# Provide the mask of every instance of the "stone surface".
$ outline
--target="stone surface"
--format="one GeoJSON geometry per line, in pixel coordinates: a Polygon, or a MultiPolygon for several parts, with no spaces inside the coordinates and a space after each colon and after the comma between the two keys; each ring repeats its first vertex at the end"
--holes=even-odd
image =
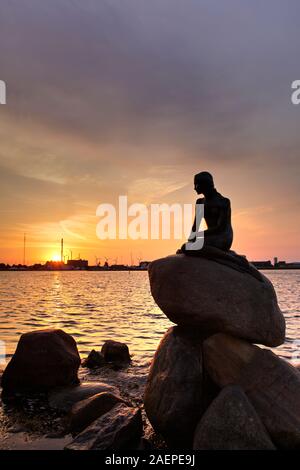
{"type": "Polygon", "coordinates": [[[204,331],[211,334],[219,332],[227,333],[254,343],[259,343],[271,346],[277,346],[283,343],[285,336],[285,320],[278,306],[275,291],[270,281],[262,275],[263,283],[247,273],[243,273],[222,264],[203,258],[195,258],[179,254],[156,260],[149,265],[149,273],[151,292],[157,304],[171,321],[182,326],[199,326],[204,331]]]}
{"type": "Polygon", "coordinates": [[[50,393],[48,397],[49,405],[54,409],[69,412],[75,403],[76,403],[103,392],[108,392],[118,396],[119,393],[117,388],[104,383],[98,382],[87,382],[76,386],[68,387],[60,387],[54,390],[50,393]]]}
{"type": "Polygon", "coordinates": [[[66,450],[128,450],[136,448],[139,444],[142,434],[143,429],[141,413],[140,409],[129,407],[122,403],[115,406],[108,412],[96,420],[73,440],[70,444],[66,446],[66,450]]]}
{"type": "Polygon", "coordinates": [[[4,401],[8,401],[14,398],[17,394],[23,394],[41,392],[45,392],[57,386],[68,385],[78,383],[77,373],[80,363],[80,359],[75,340],[68,334],[61,330],[49,329],[47,330],[39,330],[27,333],[21,336],[14,354],[11,360],[8,364],[3,374],[1,383],[3,388],[2,397],[4,401]]]}
{"type": "Polygon", "coordinates": [[[101,353],[101,352],[96,351],[93,349],[89,354],[87,358],[83,360],[82,365],[84,367],[90,368],[94,368],[101,367],[105,365],[105,361],[103,356],[101,353]]]}
{"type": "Polygon", "coordinates": [[[239,386],[231,386],[229,385],[222,390],[219,395],[211,404],[201,419],[195,431],[193,449],[196,450],[276,450],[255,410],[243,391],[239,386]]]}
{"type": "Polygon", "coordinates": [[[122,402],[122,399],[118,396],[108,392],[103,392],[92,396],[75,404],[72,408],[70,413],[69,420],[70,431],[74,433],[79,433],[88,426],[94,421],[101,416],[109,411],[118,403],[122,402]]]}
{"type": "Polygon", "coordinates": [[[270,351],[250,344],[245,341],[222,334],[217,334],[207,339],[203,344],[203,350],[205,367],[213,380],[222,388],[230,384],[237,384],[241,386],[255,409],[276,446],[283,449],[300,449],[300,375],[296,369],[270,351]]]}
{"type": "Polygon", "coordinates": [[[111,340],[107,340],[102,347],[101,352],[106,362],[111,362],[122,365],[129,364],[131,360],[128,347],[125,343],[123,343],[111,340]]]}
{"type": "Polygon", "coordinates": [[[191,447],[195,428],[203,410],[207,404],[204,392],[204,382],[202,363],[201,341],[194,339],[193,331],[176,326],[169,329],[162,339],[153,359],[148,378],[144,399],[146,413],[155,431],[163,436],[170,448],[183,448],[191,447]]]}

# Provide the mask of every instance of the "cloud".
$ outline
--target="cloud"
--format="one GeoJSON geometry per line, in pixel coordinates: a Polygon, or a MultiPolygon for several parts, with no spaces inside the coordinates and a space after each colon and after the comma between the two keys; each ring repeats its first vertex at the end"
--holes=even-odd
{"type": "Polygon", "coordinates": [[[6,227],[17,221],[41,223],[72,219],[81,216],[83,208],[91,214],[100,202],[113,202],[119,194],[128,194],[142,202],[187,200],[192,197],[192,175],[203,168],[215,173],[218,187],[233,199],[233,207],[240,211],[244,207],[276,204],[278,195],[286,206],[290,200],[299,205],[298,183],[300,138],[299,133],[299,109],[290,103],[290,83],[298,77],[299,3],[295,0],[284,3],[278,0],[262,2],[257,0],[219,2],[215,0],[101,0],[53,0],[49,2],[12,0],[0,4],[0,41],[1,79],[6,81],[8,90],[7,105],[0,108],[0,163],[2,167],[2,213],[7,213],[2,222],[6,227]]]}

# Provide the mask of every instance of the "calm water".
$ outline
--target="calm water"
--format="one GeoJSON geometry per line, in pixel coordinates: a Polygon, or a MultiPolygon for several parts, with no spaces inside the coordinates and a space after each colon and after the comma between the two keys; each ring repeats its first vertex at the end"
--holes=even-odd
{"type": "MultiPolygon", "coordinates": [[[[49,327],[61,328],[69,333],[76,339],[81,356],[85,357],[92,348],[99,349],[106,339],[113,339],[127,342],[136,365],[146,365],[150,361],[163,334],[171,324],[155,304],[150,293],[147,272],[0,272],[0,340],[5,341],[7,356],[14,352],[19,336],[26,331],[49,327]]],[[[287,342],[276,350],[279,355],[289,360],[300,360],[300,271],[268,271],[264,272],[274,284],[281,308],[287,321],[287,342]],[[297,359],[297,346],[299,354],[297,359]]]]}

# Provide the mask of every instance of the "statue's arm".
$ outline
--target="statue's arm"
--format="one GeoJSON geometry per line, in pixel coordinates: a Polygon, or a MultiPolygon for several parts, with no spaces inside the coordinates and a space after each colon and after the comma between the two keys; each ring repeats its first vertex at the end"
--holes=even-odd
{"type": "Polygon", "coordinates": [[[218,218],[215,226],[207,228],[204,232],[204,237],[207,236],[218,234],[224,230],[225,230],[227,226],[230,221],[230,214],[231,210],[230,205],[230,201],[229,199],[225,199],[220,210],[219,216],[218,218]]]}
{"type": "MultiPolygon", "coordinates": [[[[201,216],[199,216],[199,214],[201,215],[201,210],[199,210],[199,204],[203,204],[203,199],[198,199],[196,202],[195,211],[195,215],[193,223],[190,234],[188,238],[188,242],[192,243],[196,242],[197,237],[195,236],[198,232],[201,221],[201,216]]],[[[182,253],[186,251],[186,243],[184,243],[181,248],[175,253],[179,254],[182,253]]]]}
{"type": "Polygon", "coordinates": [[[190,242],[194,242],[196,239],[196,234],[198,233],[201,222],[203,215],[203,213],[200,208],[203,203],[203,199],[201,198],[196,201],[195,210],[195,215],[191,231],[189,238],[188,236],[188,241],[190,242]]]}
{"type": "Polygon", "coordinates": [[[188,240],[190,242],[194,242],[196,239],[196,234],[195,236],[196,230],[196,217],[195,215],[194,220],[188,240]]]}

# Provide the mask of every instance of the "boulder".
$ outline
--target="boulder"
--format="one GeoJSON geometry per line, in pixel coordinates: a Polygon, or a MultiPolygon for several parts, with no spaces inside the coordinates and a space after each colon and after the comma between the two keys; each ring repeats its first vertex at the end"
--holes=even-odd
{"type": "Polygon", "coordinates": [[[65,450],[111,450],[116,451],[134,449],[139,445],[143,430],[142,418],[140,409],[129,407],[123,403],[119,403],[109,411],[96,420],[73,440],[70,444],[66,446],[65,450]]]}
{"type": "Polygon", "coordinates": [[[270,346],[278,346],[284,342],[285,334],[285,320],[278,306],[276,294],[271,282],[262,274],[262,282],[250,274],[238,271],[230,267],[205,258],[191,257],[179,254],[156,260],[149,265],[149,273],[151,292],[157,304],[171,321],[182,326],[199,326],[202,331],[211,334],[221,332],[245,339],[251,342],[264,344],[270,346]]]}
{"type": "Polygon", "coordinates": [[[88,426],[94,421],[101,416],[109,411],[118,403],[123,402],[123,400],[118,396],[108,392],[102,392],[80,401],[73,406],[70,413],[69,420],[70,431],[73,433],[79,433],[88,426]]]}
{"type": "Polygon", "coordinates": [[[77,374],[80,363],[80,359],[75,340],[70,335],[59,329],[49,329],[47,330],[39,330],[27,333],[21,336],[14,354],[7,366],[3,374],[1,383],[3,390],[2,395],[3,401],[9,401],[13,399],[18,395],[35,393],[46,392],[57,386],[69,385],[79,383],[77,374]]]}
{"type": "Polygon", "coordinates": [[[69,412],[72,408],[74,404],[98,394],[104,392],[108,392],[117,396],[119,393],[117,388],[101,382],[86,382],[76,386],[66,387],[60,387],[56,389],[49,393],[48,400],[50,407],[60,411],[69,412]]]}
{"type": "Polygon", "coordinates": [[[198,336],[194,339],[194,331],[177,326],[169,329],[161,340],[152,362],[145,391],[144,402],[146,413],[156,433],[161,434],[170,448],[191,448],[195,429],[200,417],[207,405],[207,398],[204,392],[205,379],[203,375],[201,343],[198,336]]]}
{"type": "Polygon", "coordinates": [[[107,340],[103,345],[101,351],[105,361],[114,363],[118,365],[125,365],[131,362],[128,346],[124,343],[119,342],[111,340],[107,340]]]}
{"type": "Polygon", "coordinates": [[[222,388],[230,384],[237,384],[241,386],[258,414],[276,447],[284,449],[300,449],[300,374],[295,368],[269,350],[264,349],[224,334],[217,334],[207,339],[203,344],[203,350],[205,367],[213,380],[222,388]]]}
{"type": "Polygon", "coordinates": [[[98,352],[93,349],[89,354],[87,358],[83,360],[82,365],[83,367],[92,368],[102,367],[105,365],[105,361],[103,356],[101,352],[98,352]]]}
{"type": "Polygon", "coordinates": [[[229,385],[223,389],[215,400],[211,404],[201,419],[195,431],[193,449],[196,450],[276,450],[255,410],[243,391],[239,386],[229,385]]]}

